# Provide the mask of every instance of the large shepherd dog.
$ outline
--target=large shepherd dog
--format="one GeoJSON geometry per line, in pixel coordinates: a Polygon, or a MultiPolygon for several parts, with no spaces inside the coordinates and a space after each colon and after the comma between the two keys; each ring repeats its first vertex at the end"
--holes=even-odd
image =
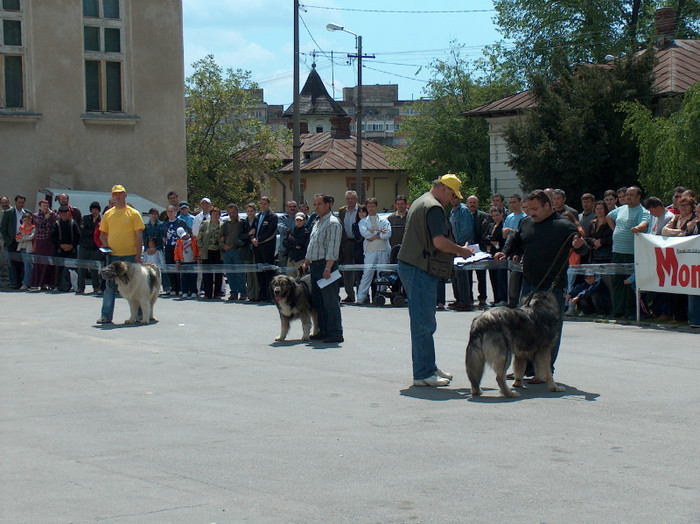
{"type": "Polygon", "coordinates": [[[102,269],[101,274],[104,279],[116,281],[120,295],[129,302],[131,317],[124,323],[129,324],[138,323],[147,324],[151,321],[157,321],[153,315],[153,307],[158,297],[161,285],[161,271],[156,265],[149,263],[141,264],[122,261],[115,261],[102,269]],[[137,317],[139,308],[143,311],[141,318],[137,317]]]}
{"type": "Polygon", "coordinates": [[[554,382],[551,369],[551,353],[558,336],[561,319],[559,306],[554,296],[544,292],[537,292],[529,303],[517,309],[498,307],[485,312],[473,321],[465,359],[467,375],[471,383],[472,396],[476,396],[482,393],[480,385],[486,362],[496,371],[496,379],[502,394],[507,397],[519,397],[518,393],[509,388],[506,382],[506,375],[512,356],[514,360],[514,387],[521,387],[527,361],[531,360],[534,364],[536,376],[546,382],[551,392],[565,390],[554,382]]]}
{"type": "Polygon", "coordinates": [[[275,301],[280,315],[281,327],[280,335],[274,339],[279,342],[285,340],[289,331],[291,320],[301,319],[303,330],[303,340],[310,340],[312,321],[314,326],[314,335],[318,334],[317,316],[312,307],[311,290],[311,278],[308,274],[298,280],[286,275],[278,275],[271,281],[271,295],[275,301]]]}

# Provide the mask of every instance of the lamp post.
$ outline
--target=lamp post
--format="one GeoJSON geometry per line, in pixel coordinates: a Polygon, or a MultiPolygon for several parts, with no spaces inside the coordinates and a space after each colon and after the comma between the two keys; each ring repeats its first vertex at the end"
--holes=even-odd
{"type": "MultiPolygon", "coordinates": [[[[356,138],[357,142],[356,157],[356,190],[359,204],[364,201],[363,191],[362,170],[362,69],[362,36],[348,30],[338,24],[329,23],[326,27],[328,31],[341,31],[356,36],[358,68],[358,81],[356,101],[356,138]]],[[[349,54],[348,57],[352,58],[353,56],[349,54]]]]}

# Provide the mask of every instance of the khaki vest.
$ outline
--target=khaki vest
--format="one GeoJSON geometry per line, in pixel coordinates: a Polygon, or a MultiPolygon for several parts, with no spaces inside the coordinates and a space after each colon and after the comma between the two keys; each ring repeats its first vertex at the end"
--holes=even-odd
{"type": "Polygon", "coordinates": [[[416,267],[432,275],[444,278],[449,278],[452,271],[454,255],[437,250],[434,246],[427,225],[427,212],[434,207],[438,207],[443,212],[448,239],[454,242],[450,225],[442,205],[429,191],[421,196],[410,206],[407,218],[405,231],[398,257],[401,261],[416,267]]]}

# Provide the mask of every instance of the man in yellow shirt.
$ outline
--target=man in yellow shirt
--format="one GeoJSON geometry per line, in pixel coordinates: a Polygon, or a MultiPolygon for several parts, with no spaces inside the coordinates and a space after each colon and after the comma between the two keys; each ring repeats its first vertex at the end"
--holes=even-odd
{"type": "MultiPolygon", "coordinates": [[[[100,226],[100,238],[103,248],[109,248],[110,252],[107,257],[107,263],[120,260],[124,261],[140,263],[143,244],[142,232],[145,228],[141,213],[126,204],[127,193],[123,185],[114,185],[111,192],[114,206],[104,213],[100,226]]],[[[101,317],[97,320],[97,324],[107,324],[112,322],[116,293],[116,282],[110,279],[107,283],[103,299],[101,317]]]]}

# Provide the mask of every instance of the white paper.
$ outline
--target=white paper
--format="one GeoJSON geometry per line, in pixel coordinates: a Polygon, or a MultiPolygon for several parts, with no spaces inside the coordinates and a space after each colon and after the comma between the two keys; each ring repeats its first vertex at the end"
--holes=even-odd
{"type": "Polygon", "coordinates": [[[331,273],[330,277],[328,279],[322,278],[317,281],[317,285],[322,289],[325,287],[341,278],[341,274],[339,270],[335,270],[335,271],[331,273]]]}

